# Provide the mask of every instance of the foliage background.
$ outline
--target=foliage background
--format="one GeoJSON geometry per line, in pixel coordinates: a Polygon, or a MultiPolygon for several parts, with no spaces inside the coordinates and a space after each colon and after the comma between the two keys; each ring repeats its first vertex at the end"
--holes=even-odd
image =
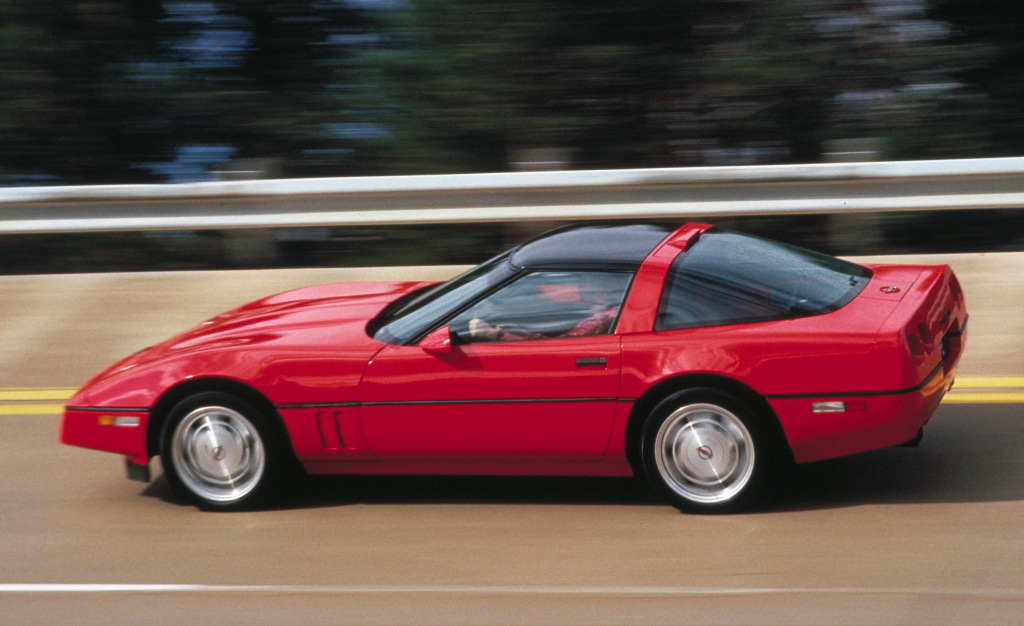
{"type": "Polygon", "coordinates": [[[321,176],[497,171],[541,167],[600,168],[824,161],[855,153],[867,158],[906,159],[1019,154],[1024,137],[1024,4],[1005,0],[505,0],[13,0],[0,0],[0,184],[172,182],[244,175],[321,176]]]}

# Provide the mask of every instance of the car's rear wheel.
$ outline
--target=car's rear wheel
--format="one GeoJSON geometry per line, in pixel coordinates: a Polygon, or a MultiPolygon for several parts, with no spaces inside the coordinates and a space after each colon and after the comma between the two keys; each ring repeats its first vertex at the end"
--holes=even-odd
{"type": "Polygon", "coordinates": [[[745,508],[761,495],[766,482],[778,459],[773,457],[771,434],[763,417],[740,400],[714,390],[688,390],[673,395],[660,402],[647,418],[642,430],[640,455],[645,476],[653,488],[683,512],[732,512],[745,508]]]}
{"type": "Polygon", "coordinates": [[[232,395],[218,392],[205,392],[186,398],[174,408],[164,426],[161,441],[161,457],[168,482],[199,507],[208,510],[243,510],[266,504],[273,495],[283,477],[286,461],[281,442],[274,439],[267,416],[250,403],[232,395]]]}

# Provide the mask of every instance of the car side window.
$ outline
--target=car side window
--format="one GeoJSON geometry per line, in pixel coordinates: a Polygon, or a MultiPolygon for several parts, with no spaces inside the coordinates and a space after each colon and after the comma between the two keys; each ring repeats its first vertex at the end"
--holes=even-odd
{"type": "Polygon", "coordinates": [[[611,272],[539,271],[525,274],[479,302],[451,321],[452,331],[462,343],[538,340],[607,334],[611,331],[631,280],[631,274],[611,272]]]}

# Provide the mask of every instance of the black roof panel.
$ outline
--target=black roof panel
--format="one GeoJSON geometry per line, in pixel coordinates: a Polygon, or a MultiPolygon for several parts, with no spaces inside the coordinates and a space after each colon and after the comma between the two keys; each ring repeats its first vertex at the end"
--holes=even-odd
{"type": "Polygon", "coordinates": [[[525,269],[580,269],[585,268],[635,271],[651,251],[676,228],[670,226],[655,224],[586,224],[566,227],[545,233],[521,245],[513,251],[510,261],[513,266],[525,269]]]}

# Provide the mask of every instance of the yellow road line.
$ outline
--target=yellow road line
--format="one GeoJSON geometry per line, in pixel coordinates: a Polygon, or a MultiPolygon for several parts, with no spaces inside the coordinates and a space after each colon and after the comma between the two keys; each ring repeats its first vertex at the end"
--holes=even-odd
{"type": "Polygon", "coordinates": [[[946,395],[943,400],[943,404],[1024,404],[1024,393],[968,392],[963,393],[951,393],[946,395]]]}
{"type": "Polygon", "coordinates": [[[74,394],[75,389],[63,388],[37,388],[33,389],[0,389],[0,401],[43,401],[66,400],[74,394]]]}
{"type": "Polygon", "coordinates": [[[1019,404],[1024,403],[1024,377],[1006,377],[986,376],[968,377],[958,377],[953,388],[943,399],[943,403],[950,404],[1019,404]]]}
{"type": "Polygon", "coordinates": [[[59,415],[63,413],[63,405],[34,404],[24,405],[11,404],[7,405],[0,405],[0,415],[59,415]]]}
{"type": "MultiPolygon", "coordinates": [[[[972,403],[987,404],[1001,403],[1012,404],[1024,404],[1024,377],[970,376],[957,378],[954,388],[944,397],[944,403],[957,404],[968,404],[972,403]],[[982,390],[1014,390],[1012,391],[984,391],[982,390]]],[[[68,400],[77,390],[70,388],[0,388],[0,415],[27,415],[60,414],[64,408],[60,405],[52,404],[5,404],[14,402],[25,403],[45,403],[68,400]]]]}
{"type": "Polygon", "coordinates": [[[72,388],[54,388],[14,388],[0,389],[0,415],[6,416],[23,415],[60,415],[63,411],[63,404],[54,404],[54,401],[63,402],[70,398],[76,390],[72,388]]]}
{"type": "Polygon", "coordinates": [[[957,377],[954,389],[1024,389],[1024,378],[1018,377],[957,377]]]}

